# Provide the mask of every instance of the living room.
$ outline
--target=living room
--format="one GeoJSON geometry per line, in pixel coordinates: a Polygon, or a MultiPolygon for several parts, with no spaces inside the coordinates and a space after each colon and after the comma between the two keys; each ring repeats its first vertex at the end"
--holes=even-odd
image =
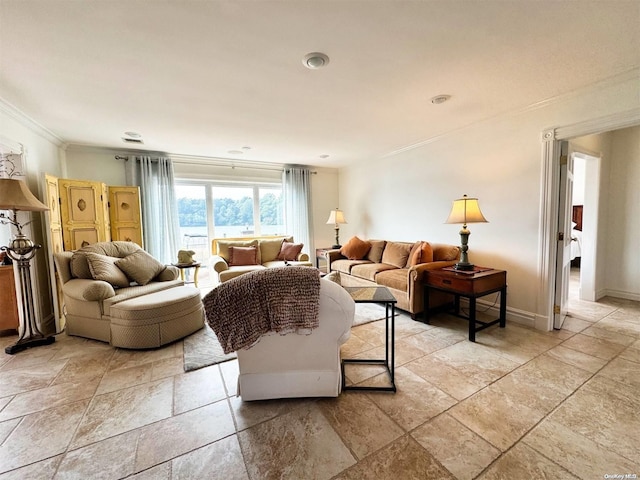
{"type": "MultiPolygon", "coordinates": [[[[154,76],[167,74],[167,62],[139,57],[151,47],[133,32],[149,13],[139,4],[128,13],[108,9],[108,2],[98,2],[103,21],[76,4],[2,1],[0,136],[24,147],[29,188],[42,200],[44,174],[101,181],[111,185],[125,185],[124,164],[116,156],[160,151],[173,160],[177,179],[191,180],[219,174],[236,181],[262,173],[261,164],[283,169],[286,164],[304,164],[317,173],[311,176],[312,236],[307,253],[334,244],[334,228],[326,224],[328,213],[338,205],[349,222],[339,227],[342,244],[352,237],[459,244],[459,225],[444,224],[453,201],[464,194],[478,198],[488,223],[470,224],[469,255],[473,263],[508,271],[508,325],[531,328],[532,336],[549,332],[553,325],[553,289],[550,281],[556,269],[551,244],[557,218],[557,180],[553,154],[547,163],[544,151],[555,149],[554,140],[569,139],[571,149],[602,157],[595,282],[597,295],[640,301],[640,264],[636,252],[640,203],[635,185],[640,184],[639,8],[637,2],[488,2],[480,9],[465,1],[452,8],[441,2],[400,2],[403,6],[383,1],[369,11],[360,2],[310,3],[296,9],[289,2],[256,4],[230,2],[216,14],[236,28],[244,14],[256,36],[274,34],[259,18],[282,18],[275,31],[291,20],[287,40],[301,45],[284,50],[282,38],[267,52],[256,49],[264,40],[216,23],[202,25],[176,4],[168,8],[185,31],[191,20],[198,29],[219,29],[231,40],[210,39],[210,45],[225,45],[214,59],[229,61],[228,68],[252,68],[239,46],[245,42],[262,55],[258,71],[236,78],[245,100],[240,103],[217,101],[200,111],[191,91],[212,89],[206,81],[191,79],[188,88],[157,95],[155,108],[135,103],[154,90],[154,76]],[[108,46],[118,35],[135,42],[126,56],[120,68],[110,73],[98,69],[96,44],[84,51],[75,35],[86,34],[85,27],[108,46]],[[298,52],[291,62],[308,85],[290,85],[301,110],[277,110],[288,99],[266,74],[284,61],[277,52],[298,52]],[[95,102],[105,109],[99,93],[76,102],[72,91],[85,81],[134,105],[107,119],[87,107],[95,102]],[[324,69],[305,70],[300,57],[319,49],[331,58],[324,69]],[[419,46],[403,55],[383,50],[390,37],[406,37],[419,46]],[[73,117],[108,133],[110,141],[94,141],[82,124],[73,132],[73,117]],[[122,144],[123,132],[134,129],[144,134],[144,148],[122,144]],[[262,97],[246,77],[262,75],[270,86],[262,97]],[[232,132],[235,112],[248,108],[254,116],[232,132]],[[35,77],[41,77],[66,93],[40,93],[35,77]],[[383,76],[388,90],[366,91],[367,79],[383,76]],[[178,118],[161,109],[164,104],[189,103],[178,118]],[[184,124],[191,116],[204,133],[196,139],[184,124]],[[333,104],[322,96],[350,81],[333,104]],[[150,86],[134,90],[127,80],[145,78],[150,86]],[[311,136],[305,121],[322,123],[324,129],[311,136]],[[452,96],[440,105],[430,102],[437,95],[452,96]],[[324,24],[330,32],[320,33],[308,24],[324,24]],[[164,118],[153,131],[150,117],[164,118]],[[272,126],[289,114],[283,128],[272,126]],[[450,22],[448,28],[439,28],[437,19],[450,22]],[[82,22],[63,20],[80,14],[82,22]],[[366,32],[386,32],[372,39],[366,32]],[[169,139],[182,137],[174,148],[169,139]],[[543,138],[551,129],[553,142],[543,138]],[[437,51],[437,44],[454,46],[437,51]],[[270,91],[275,103],[266,104],[270,91]],[[350,46],[341,54],[340,44],[350,46]]],[[[41,318],[53,318],[53,302],[48,261],[43,257],[34,262],[41,318]]],[[[31,228],[36,242],[47,245],[44,221],[36,214],[31,228]]],[[[173,30],[165,29],[175,42],[182,42],[173,30]]],[[[172,20],[162,16],[160,25],[170,26],[172,20]]]]}

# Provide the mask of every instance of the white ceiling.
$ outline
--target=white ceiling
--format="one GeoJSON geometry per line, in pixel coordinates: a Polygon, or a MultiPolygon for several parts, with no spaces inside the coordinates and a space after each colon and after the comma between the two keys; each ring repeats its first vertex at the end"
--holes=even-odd
{"type": "Polygon", "coordinates": [[[333,166],[375,158],[484,119],[523,108],[628,71],[640,66],[640,1],[571,1],[549,0],[333,1],[93,0],[0,0],[0,97],[55,134],[65,143],[130,149],[121,139],[125,130],[142,133],[146,149],[177,154],[333,166]],[[323,70],[304,69],[301,58],[314,50],[328,54],[331,63],[323,70]],[[440,94],[452,95],[450,102],[434,106],[429,99],[440,94]],[[241,156],[227,153],[249,147],[241,156]]]}

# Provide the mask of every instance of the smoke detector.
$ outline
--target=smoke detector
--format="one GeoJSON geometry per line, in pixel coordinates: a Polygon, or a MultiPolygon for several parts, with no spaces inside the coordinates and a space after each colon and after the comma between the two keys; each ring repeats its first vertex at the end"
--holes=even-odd
{"type": "Polygon", "coordinates": [[[326,54],[318,52],[309,53],[303,57],[302,62],[305,67],[311,69],[317,69],[325,67],[329,62],[329,58],[326,54]]]}

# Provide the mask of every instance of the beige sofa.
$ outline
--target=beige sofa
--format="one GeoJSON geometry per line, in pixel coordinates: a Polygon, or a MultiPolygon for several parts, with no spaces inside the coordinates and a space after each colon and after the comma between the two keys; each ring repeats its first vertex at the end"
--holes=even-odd
{"type": "Polygon", "coordinates": [[[179,278],[178,268],[162,265],[133,242],[114,241],[95,243],[74,252],[62,252],[54,254],[55,265],[64,300],[63,310],[66,320],[66,334],[103,341],[122,348],[155,348],[179,339],[196,331],[204,326],[204,314],[199,290],[185,285],[179,278]]]}
{"type": "MultiPolygon", "coordinates": [[[[397,300],[397,307],[410,313],[414,320],[423,310],[423,275],[425,271],[454,265],[459,259],[461,250],[458,246],[443,244],[430,244],[426,242],[396,242],[381,240],[360,240],[371,245],[363,255],[355,255],[362,258],[347,258],[344,253],[346,245],[340,250],[331,250],[327,252],[327,271],[332,272],[339,272],[340,281],[343,286],[386,286],[397,300]],[[417,250],[423,247],[432,251],[432,256],[423,261],[418,256],[417,250]]],[[[452,301],[452,296],[440,292],[430,292],[430,305],[436,307],[452,301]]]]}
{"type": "Polygon", "coordinates": [[[212,240],[212,256],[210,260],[210,265],[220,283],[224,282],[248,272],[267,268],[280,267],[288,265],[299,266],[313,266],[307,253],[300,253],[290,260],[279,260],[278,258],[284,243],[294,244],[293,237],[277,236],[265,236],[263,237],[221,238],[212,240]],[[257,255],[254,260],[247,262],[239,262],[247,264],[233,264],[230,247],[255,247],[257,255]]]}

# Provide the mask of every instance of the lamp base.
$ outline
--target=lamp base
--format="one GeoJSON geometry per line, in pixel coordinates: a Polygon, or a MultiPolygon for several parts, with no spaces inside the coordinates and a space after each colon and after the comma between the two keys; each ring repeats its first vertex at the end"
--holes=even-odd
{"type": "Polygon", "coordinates": [[[12,355],[26,349],[33,347],[47,345],[51,344],[55,342],[55,336],[50,336],[46,337],[34,336],[35,337],[21,339],[13,345],[10,345],[5,348],[5,353],[12,355]]]}
{"type": "Polygon", "coordinates": [[[332,244],[332,249],[340,249],[341,247],[342,246],[338,244],[334,244],[333,246],[332,244]]]}
{"type": "Polygon", "coordinates": [[[474,270],[475,265],[467,262],[460,262],[454,265],[454,269],[464,271],[470,271],[474,270]]]}

